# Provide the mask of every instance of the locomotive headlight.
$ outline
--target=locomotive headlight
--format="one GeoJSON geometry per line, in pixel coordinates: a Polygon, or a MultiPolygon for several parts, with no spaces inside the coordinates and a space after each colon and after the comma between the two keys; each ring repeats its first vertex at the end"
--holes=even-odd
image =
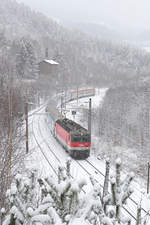
{"type": "Polygon", "coordinates": [[[82,144],[79,144],[80,147],[84,147],[86,145],[82,144]]]}

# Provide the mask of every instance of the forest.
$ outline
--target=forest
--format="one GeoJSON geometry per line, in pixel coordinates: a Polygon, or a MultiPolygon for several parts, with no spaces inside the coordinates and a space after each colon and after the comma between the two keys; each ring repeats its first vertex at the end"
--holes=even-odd
{"type": "Polygon", "coordinates": [[[60,24],[53,20],[46,17],[40,13],[33,11],[23,4],[19,4],[15,1],[7,0],[4,1],[0,0],[0,141],[0,150],[1,154],[0,163],[0,175],[1,179],[0,190],[0,209],[6,204],[6,191],[12,181],[15,174],[10,174],[10,157],[12,157],[11,168],[19,168],[25,153],[21,150],[20,143],[26,138],[21,134],[22,125],[24,118],[24,110],[25,104],[28,100],[38,105],[39,98],[45,98],[52,95],[54,92],[58,92],[72,88],[91,86],[99,88],[104,87],[109,88],[102,108],[97,110],[97,119],[99,122],[97,128],[97,135],[104,138],[105,142],[112,146],[122,146],[139,149],[136,153],[138,157],[142,157],[141,164],[141,171],[144,167],[143,164],[148,155],[150,131],[149,126],[150,95],[149,93],[150,55],[145,51],[129,45],[125,41],[115,42],[88,36],[80,31],[76,30],[76,32],[65,28],[60,24]],[[54,74],[53,79],[45,82],[39,79],[39,62],[45,58],[45,49],[48,49],[49,59],[56,60],[59,64],[59,69],[58,74],[54,74]],[[13,140],[12,145],[12,156],[10,156],[10,133],[13,140]],[[58,77],[60,78],[58,83],[58,77]]]}

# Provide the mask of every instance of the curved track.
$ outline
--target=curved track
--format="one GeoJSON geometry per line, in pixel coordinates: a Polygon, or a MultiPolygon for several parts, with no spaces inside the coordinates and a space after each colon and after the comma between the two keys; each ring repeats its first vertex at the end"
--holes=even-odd
{"type": "MultiPolygon", "coordinates": [[[[104,172],[103,172],[93,165],[90,161],[90,160],[87,159],[81,162],[80,161],[76,161],[82,168],[83,169],[87,172],[88,175],[93,177],[101,186],[102,188],[104,184],[104,176],[105,178],[104,172]]],[[[124,210],[127,214],[128,215],[134,219],[135,222],[136,218],[136,215],[138,204],[133,198],[134,197],[129,197],[128,200],[128,206],[124,206],[123,208],[124,210]]],[[[141,213],[142,218],[146,216],[149,216],[149,214],[143,207],[141,213]]]]}
{"type": "MultiPolygon", "coordinates": [[[[41,129],[40,122],[40,116],[37,121],[36,125],[38,128],[38,130],[36,128],[36,133],[39,132],[40,137],[42,138],[42,142],[40,144],[38,140],[38,139],[35,134],[35,132],[33,132],[33,135],[35,140],[37,144],[39,149],[41,152],[43,156],[46,160],[49,166],[53,171],[55,174],[56,176],[57,174],[57,169],[59,165],[63,163],[60,159],[61,157],[60,155],[58,158],[57,154],[59,153],[56,154],[54,149],[58,148],[58,145],[61,149],[60,149],[61,151],[59,152],[62,152],[62,148],[56,141],[56,146],[55,143],[49,143],[45,137],[44,138],[42,127],[41,129]],[[43,146],[46,150],[46,151],[43,150],[43,146]]],[[[66,160],[68,157],[68,155],[64,152],[65,156],[66,154],[66,160]]],[[[85,192],[84,188],[82,191],[85,193],[85,192]]],[[[71,177],[73,178],[72,174],[71,177]]],[[[55,142],[55,140],[52,141],[55,142]]],[[[35,129],[34,127],[33,130],[35,129]]],[[[54,139],[53,136],[52,138],[54,139]]],[[[64,158],[64,155],[63,156],[64,158]]]]}
{"type": "MultiPolygon", "coordinates": [[[[32,120],[32,130],[33,136],[38,147],[44,158],[49,166],[51,170],[56,176],[58,166],[62,163],[60,158],[64,158],[64,154],[67,160],[68,156],[64,149],[60,146],[58,142],[50,135],[50,131],[48,130],[48,126],[46,122],[44,117],[41,119],[40,116],[37,116],[36,121],[32,120]],[[44,132],[41,126],[41,122],[42,120],[42,125],[45,121],[45,130],[47,126],[47,128],[44,132]],[[38,139],[39,135],[41,137],[40,142],[38,139]],[[47,133],[47,139],[45,133],[43,132],[47,133]],[[48,149],[45,152],[44,149],[48,149]],[[58,151],[55,150],[58,148],[58,151]]],[[[76,161],[78,160],[71,160],[73,161],[73,165],[77,168],[76,164],[78,165],[80,173],[85,174],[89,176],[94,176],[98,183],[100,183],[101,187],[103,187],[104,176],[104,172],[101,171],[97,168],[88,160],[76,161]]],[[[124,207],[125,213],[127,215],[128,215],[134,219],[135,222],[136,218],[136,214],[137,202],[132,199],[129,200],[132,201],[132,202],[128,208],[124,207]]],[[[143,209],[144,214],[148,213],[143,209]]],[[[89,190],[84,190],[84,192],[88,191],[89,190]]]]}
{"type": "MultiPolygon", "coordinates": [[[[46,161],[51,170],[52,170],[53,174],[57,175],[57,171],[56,170],[49,159],[49,156],[45,153],[43,149],[44,149],[44,144],[45,144],[44,140],[39,142],[38,137],[40,136],[37,136],[37,134],[39,131],[39,123],[40,117],[39,115],[37,119],[36,117],[36,121],[35,123],[33,118],[32,123],[32,134],[35,141],[37,145],[39,150],[43,157],[46,161]]],[[[45,166],[44,164],[43,167],[45,166]]]]}

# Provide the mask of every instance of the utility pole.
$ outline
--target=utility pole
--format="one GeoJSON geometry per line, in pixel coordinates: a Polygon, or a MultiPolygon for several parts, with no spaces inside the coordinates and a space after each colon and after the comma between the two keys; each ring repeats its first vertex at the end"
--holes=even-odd
{"type": "Polygon", "coordinates": [[[66,88],[65,86],[64,98],[64,107],[66,110],[66,88]]]}
{"type": "Polygon", "coordinates": [[[26,127],[26,153],[27,155],[29,151],[28,138],[28,103],[25,103],[25,113],[26,127]]]}
{"type": "Polygon", "coordinates": [[[8,95],[9,99],[9,171],[8,175],[10,178],[11,174],[11,164],[12,150],[12,91],[10,86],[9,88],[9,97],[8,95]]]}
{"type": "Polygon", "coordinates": [[[63,96],[61,96],[61,115],[62,117],[62,113],[63,101],[63,96]]]}
{"type": "Polygon", "coordinates": [[[89,100],[89,105],[88,118],[88,131],[90,135],[90,139],[91,137],[91,106],[92,108],[91,97],[89,100]]]}
{"type": "Polygon", "coordinates": [[[39,107],[40,105],[40,98],[39,91],[37,91],[37,103],[39,107]]]}
{"type": "Polygon", "coordinates": [[[149,181],[150,169],[150,163],[148,161],[148,171],[147,184],[147,194],[149,194],[149,181]]]}
{"type": "Polygon", "coordinates": [[[78,105],[78,85],[77,87],[77,107],[78,105]]]}
{"type": "MultiPolygon", "coordinates": [[[[12,71],[9,69],[8,73],[10,74],[8,74],[9,78],[9,82],[8,97],[9,110],[8,121],[8,127],[9,125],[8,129],[9,143],[9,151],[8,166],[9,166],[8,169],[8,182],[10,177],[11,177],[11,166],[12,150],[12,88],[11,86],[13,81],[12,78],[12,74],[11,76],[12,71]]],[[[10,186],[10,181],[9,184],[10,186]]]]}

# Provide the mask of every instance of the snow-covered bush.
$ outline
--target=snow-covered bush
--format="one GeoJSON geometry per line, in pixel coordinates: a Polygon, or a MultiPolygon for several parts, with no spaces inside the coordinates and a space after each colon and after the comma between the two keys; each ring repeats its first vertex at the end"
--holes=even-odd
{"type": "MultiPolygon", "coordinates": [[[[26,178],[18,174],[15,179],[15,182],[7,192],[9,207],[9,212],[4,219],[5,212],[4,208],[1,211],[2,218],[4,218],[2,225],[31,225],[29,224],[38,225],[79,225],[116,225],[121,224],[128,225],[132,225],[132,221],[124,216],[123,211],[124,205],[128,203],[127,200],[133,191],[131,187],[131,182],[134,176],[133,173],[128,174],[124,179],[121,179],[121,163],[120,159],[116,159],[116,168],[115,175],[110,176],[110,163],[108,158],[106,161],[106,170],[105,174],[104,185],[100,185],[99,181],[94,179],[93,177],[90,178],[93,189],[87,194],[83,189],[86,182],[82,179],[78,181],[73,178],[70,171],[71,163],[70,159],[66,162],[66,166],[59,166],[58,171],[57,178],[52,177],[52,176],[44,178],[37,178],[36,172],[30,172],[26,178]]],[[[136,225],[148,225],[148,217],[142,218],[141,215],[141,204],[138,205],[137,212],[137,218],[136,225]]]]}
{"type": "Polygon", "coordinates": [[[106,171],[105,176],[104,185],[102,188],[99,183],[99,182],[91,177],[91,182],[93,186],[93,189],[91,193],[87,195],[84,201],[83,199],[82,205],[83,203],[82,208],[81,210],[77,212],[77,216],[82,220],[80,221],[87,221],[87,224],[100,225],[106,225],[131,224],[131,221],[127,218],[125,218],[122,212],[123,205],[127,203],[128,196],[129,197],[133,191],[130,185],[132,180],[134,176],[133,173],[129,173],[124,180],[121,180],[121,163],[120,159],[116,159],[116,174],[109,178],[110,168],[110,163],[108,159],[106,161],[106,171]]]}
{"type": "Polygon", "coordinates": [[[27,177],[23,177],[19,172],[15,177],[15,181],[7,192],[7,197],[9,208],[9,212],[2,224],[5,225],[13,225],[18,224],[16,225],[27,224],[31,224],[33,223],[31,222],[35,220],[35,216],[37,216],[37,209],[39,202],[39,196],[37,186],[37,178],[36,171],[32,171],[27,174],[27,177]]]}
{"type": "Polygon", "coordinates": [[[53,207],[56,211],[59,216],[62,220],[63,222],[68,223],[73,216],[75,216],[76,212],[78,211],[79,201],[79,193],[81,192],[82,188],[85,184],[86,183],[82,180],[78,182],[71,177],[70,172],[70,161],[69,159],[66,163],[66,167],[60,166],[58,169],[58,179],[56,180],[52,177],[47,178],[40,180],[42,191],[43,201],[45,198],[43,197],[51,196],[51,202],[53,207]]]}

